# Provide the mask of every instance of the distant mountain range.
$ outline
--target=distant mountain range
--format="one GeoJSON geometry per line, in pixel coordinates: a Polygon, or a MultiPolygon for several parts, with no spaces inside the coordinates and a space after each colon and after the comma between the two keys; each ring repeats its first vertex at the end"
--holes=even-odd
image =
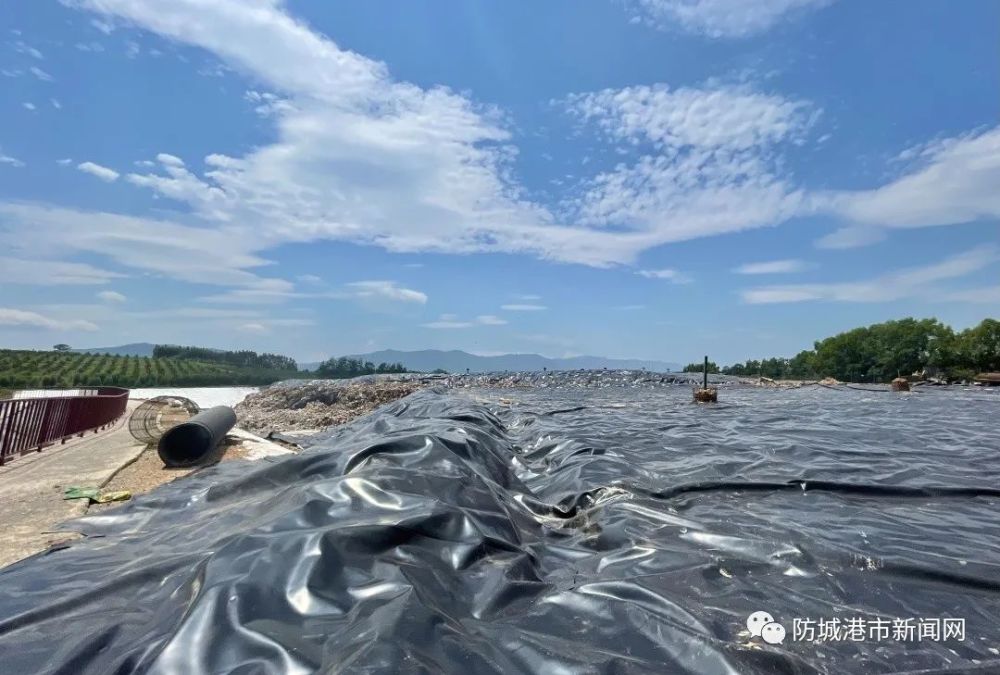
{"type": "Polygon", "coordinates": [[[81,349],[72,349],[71,351],[75,353],[104,354],[123,356],[129,356],[152,357],[154,348],[157,345],[150,343],[133,343],[112,347],[100,347],[81,349]]]}
{"type": "MultiPolygon", "coordinates": [[[[656,372],[680,371],[681,366],[675,363],[652,360],[622,359],[588,356],[557,359],[549,358],[536,354],[509,354],[493,356],[480,356],[457,350],[446,351],[438,350],[404,351],[392,350],[384,350],[363,354],[349,356],[378,364],[379,363],[401,363],[409,370],[425,372],[441,369],[454,373],[475,372],[522,371],[595,369],[644,369],[656,372]]],[[[311,370],[317,367],[319,363],[299,363],[300,369],[311,370]]]]}
{"type": "MultiPolygon", "coordinates": [[[[401,363],[409,370],[425,372],[441,369],[454,373],[475,372],[565,370],[588,369],[644,369],[656,372],[680,371],[680,364],[653,360],[619,359],[591,356],[554,359],[535,354],[509,354],[493,356],[480,356],[457,350],[446,351],[438,350],[405,351],[393,350],[383,350],[365,354],[349,355],[352,357],[375,363],[401,363]]],[[[152,356],[155,343],[133,343],[119,346],[72,349],[77,353],[83,353],[140,356],[147,357],[152,356]]],[[[300,370],[314,370],[320,363],[299,363],[300,370]]]]}

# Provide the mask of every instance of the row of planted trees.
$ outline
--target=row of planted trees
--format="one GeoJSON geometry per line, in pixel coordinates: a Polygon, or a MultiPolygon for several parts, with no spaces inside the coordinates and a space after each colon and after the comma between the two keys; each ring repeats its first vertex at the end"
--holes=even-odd
{"type": "Polygon", "coordinates": [[[298,370],[297,363],[293,358],[273,353],[259,353],[249,350],[228,351],[197,347],[170,345],[155,345],[153,352],[153,357],[158,358],[185,359],[198,361],[219,363],[241,368],[257,370],[273,370],[294,372],[298,370]]]}
{"type": "Polygon", "coordinates": [[[289,377],[289,372],[254,368],[241,368],[219,363],[204,362],[178,358],[156,358],[125,356],[13,350],[0,350],[0,388],[11,389],[42,388],[73,388],[98,385],[129,387],[247,385],[265,385],[289,377]]]}
{"type": "MultiPolygon", "coordinates": [[[[936,319],[921,319],[906,318],[854,329],[816,342],[813,349],[803,351],[791,358],[770,358],[748,361],[721,368],[710,362],[710,371],[739,376],[761,376],[777,379],[808,379],[831,377],[844,381],[887,382],[898,376],[921,372],[951,380],[972,380],[977,373],[1000,371],[1000,320],[986,319],[976,326],[957,332],[936,319]]],[[[684,369],[700,373],[703,364],[690,364],[684,369]]]]}

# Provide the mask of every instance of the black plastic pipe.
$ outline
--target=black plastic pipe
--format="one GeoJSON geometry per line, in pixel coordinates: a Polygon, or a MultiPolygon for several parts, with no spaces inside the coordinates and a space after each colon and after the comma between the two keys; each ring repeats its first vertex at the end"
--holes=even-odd
{"type": "Polygon", "coordinates": [[[236,416],[232,408],[225,406],[216,406],[199,413],[187,421],[171,428],[164,433],[158,442],[158,455],[167,467],[181,467],[194,465],[201,461],[220,443],[227,433],[236,424],[236,416]]]}

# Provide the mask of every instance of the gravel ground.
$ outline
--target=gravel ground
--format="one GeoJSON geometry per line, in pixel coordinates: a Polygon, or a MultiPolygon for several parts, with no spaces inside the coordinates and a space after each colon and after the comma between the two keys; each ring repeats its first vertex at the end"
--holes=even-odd
{"type": "MultiPolygon", "coordinates": [[[[118,471],[107,485],[102,488],[102,492],[125,490],[129,491],[135,496],[149,491],[159,486],[190,474],[198,469],[216,462],[245,458],[247,453],[239,443],[230,443],[227,437],[227,443],[222,449],[222,453],[217,452],[210,460],[198,466],[186,468],[166,468],[159,457],[155,447],[149,447],[132,463],[118,471]]],[[[88,512],[99,512],[120,505],[120,503],[91,504],[88,512]]]]}

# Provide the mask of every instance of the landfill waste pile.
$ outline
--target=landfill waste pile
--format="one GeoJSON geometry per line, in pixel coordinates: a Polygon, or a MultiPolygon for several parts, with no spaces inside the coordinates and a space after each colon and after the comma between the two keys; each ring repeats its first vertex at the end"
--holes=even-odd
{"type": "MultiPolygon", "coordinates": [[[[677,385],[693,385],[702,383],[702,375],[698,373],[658,373],[636,370],[575,370],[573,371],[553,371],[511,372],[450,375],[441,381],[446,386],[460,388],[485,387],[496,388],[601,388],[616,387],[649,388],[677,385]]],[[[709,376],[712,382],[736,383],[738,378],[714,375],[709,376]]]]}
{"type": "MultiPolygon", "coordinates": [[[[577,370],[570,371],[508,372],[443,375],[403,374],[364,376],[346,380],[294,380],[277,383],[248,396],[234,408],[240,427],[265,436],[278,432],[301,430],[319,430],[342,424],[428,386],[463,389],[488,387],[494,389],[541,388],[579,389],[584,388],[652,388],[681,385],[690,386],[700,384],[702,375],[695,373],[656,373],[634,370],[577,370]]],[[[741,384],[740,378],[712,375],[709,380],[716,385],[729,386],[741,384]]]]}
{"type": "MultiPolygon", "coordinates": [[[[1000,535],[995,519],[1000,498],[1000,428],[985,423],[1000,399],[987,391],[939,389],[897,396],[817,387],[781,390],[733,386],[715,406],[694,405],[688,387],[670,387],[475,389],[431,387],[317,436],[303,452],[261,462],[224,462],[70,525],[86,537],[0,570],[0,645],[4,672],[94,675],[112,673],[742,673],[999,673],[1000,535]]],[[[287,394],[289,405],[309,406],[316,387],[287,394]]]]}
{"type": "MultiPolygon", "coordinates": [[[[291,441],[291,437],[282,437],[280,432],[315,431],[346,423],[381,406],[426,387],[460,389],[647,389],[700,387],[703,381],[702,373],[660,373],[638,370],[601,370],[503,372],[432,375],[415,373],[363,376],[346,380],[293,380],[278,383],[249,395],[235,407],[240,427],[259,434],[291,441]]],[[[817,385],[830,386],[841,384],[829,378],[820,382],[775,381],[768,378],[751,378],[709,374],[711,388],[764,387],[783,389],[817,385]]]]}
{"type": "Polygon", "coordinates": [[[265,436],[272,431],[286,431],[307,429],[316,430],[345,423],[357,417],[368,413],[385,404],[407,396],[424,386],[418,378],[357,378],[350,380],[319,380],[278,383],[249,395],[234,408],[237,415],[237,425],[241,428],[265,436]]]}

